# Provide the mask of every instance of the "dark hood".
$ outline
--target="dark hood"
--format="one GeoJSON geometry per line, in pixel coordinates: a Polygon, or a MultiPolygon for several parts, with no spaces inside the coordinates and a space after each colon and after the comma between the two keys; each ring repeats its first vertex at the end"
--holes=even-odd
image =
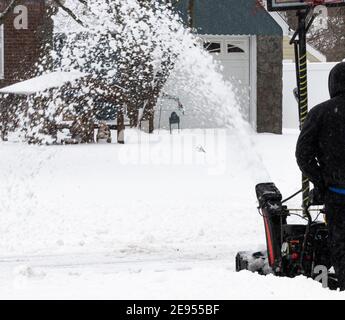
{"type": "Polygon", "coordinates": [[[338,64],[331,70],[329,78],[329,90],[331,98],[333,98],[339,95],[344,94],[345,94],[345,62],[342,62],[338,64]]]}

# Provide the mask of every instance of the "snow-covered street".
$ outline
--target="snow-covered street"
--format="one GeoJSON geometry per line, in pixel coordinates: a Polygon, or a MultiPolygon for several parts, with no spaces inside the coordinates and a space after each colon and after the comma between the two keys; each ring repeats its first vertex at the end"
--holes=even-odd
{"type": "MultiPolygon", "coordinates": [[[[249,137],[239,137],[225,130],[213,130],[185,130],[180,134],[163,131],[150,135],[127,130],[127,144],[40,147],[8,142],[0,144],[0,158],[1,170],[0,245],[0,298],[55,298],[158,299],[192,299],[331,298],[344,298],[342,294],[322,289],[320,284],[303,278],[287,279],[260,276],[247,272],[235,273],[235,256],[238,251],[263,248],[265,244],[263,222],[256,209],[255,184],[267,179],[275,182],[286,197],[300,188],[300,175],[294,160],[294,149],[298,133],[288,132],[283,135],[253,134],[249,137]],[[243,143],[252,144],[252,151],[241,148],[243,143]]],[[[301,199],[297,198],[292,204],[298,206],[301,199]]]]}

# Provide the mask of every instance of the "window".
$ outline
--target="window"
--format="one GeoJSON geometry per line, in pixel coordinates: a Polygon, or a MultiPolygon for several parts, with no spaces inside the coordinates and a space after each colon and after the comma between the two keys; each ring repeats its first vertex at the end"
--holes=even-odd
{"type": "Polygon", "coordinates": [[[227,44],[227,52],[230,53],[244,53],[245,51],[241,48],[233,44],[227,44]]]}
{"type": "Polygon", "coordinates": [[[4,77],[4,29],[3,25],[0,25],[0,79],[3,79],[4,77]]]}
{"type": "Polygon", "coordinates": [[[221,53],[221,43],[219,42],[205,42],[204,45],[204,47],[208,52],[213,53],[221,53]]]}

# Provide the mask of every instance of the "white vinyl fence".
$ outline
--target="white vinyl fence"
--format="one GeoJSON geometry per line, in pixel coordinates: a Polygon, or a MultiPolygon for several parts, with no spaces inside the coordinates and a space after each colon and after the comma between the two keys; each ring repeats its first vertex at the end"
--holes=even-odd
{"type": "MultiPolygon", "coordinates": [[[[284,63],[283,66],[283,128],[288,129],[295,129],[299,128],[298,111],[298,105],[293,94],[293,90],[296,86],[296,78],[295,63],[284,63]]],[[[328,99],[329,99],[328,80],[329,73],[336,63],[308,63],[308,79],[309,101],[309,108],[310,108],[328,99]]]]}

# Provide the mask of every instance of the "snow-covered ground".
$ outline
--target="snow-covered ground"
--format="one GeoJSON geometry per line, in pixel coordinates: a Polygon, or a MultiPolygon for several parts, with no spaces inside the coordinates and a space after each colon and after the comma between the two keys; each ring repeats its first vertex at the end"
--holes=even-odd
{"type": "MultiPolygon", "coordinates": [[[[186,130],[172,135],[162,131],[151,136],[131,130],[126,130],[127,144],[36,147],[10,142],[0,144],[0,298],[34,298],[179,299],[290,299],[345,298],[343,294],[323,289],[320,284],[304,278],[286,279],[258,275],[247,272],[235,273],[235,256],[238,250],[261,249],[265,243],[262,218],[257,214],[254,187],[257,182],[274,181],[285,195],[290,195],[300,187],[300,175],[294,160],[294,149],[298,133],[288,132],[281,136],[266,134],[252,134],[246,141],[225,130],[186,130]]],[[[291,203],[298,207],[300,198],[291,203]]]]}

